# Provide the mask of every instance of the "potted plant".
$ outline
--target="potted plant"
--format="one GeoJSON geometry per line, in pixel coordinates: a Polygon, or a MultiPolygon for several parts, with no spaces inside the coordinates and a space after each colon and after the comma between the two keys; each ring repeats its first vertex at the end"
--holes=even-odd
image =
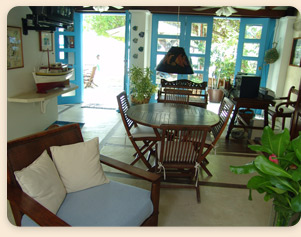
{"type": "Polygon", "coordinates": [[[267,126],[264,128],[261,140],[262,145],[249,145],[249,148],[255,151],[262,152],[267,155],[258,155],[253,162],[240,166],[230,166],[231,171],[237,174],[242,174],[257,173],[257,175],[252,177],[248,182],[247,186],[250,190],[249,200],[252,200],[252,189],[256,190],[260,193],[265,193],[264,200],[267,201],[273,198],[273,206],[276,214],[275,225],[278,226],[283,226],[294,225],[300,220],[301,210],[301,133],[297,138],[290,140],[289,132],[287,128],[281,133],[275,134],[271,128],[267,126]]]}
{"type": "Polygon", "coordinates": [[[220,103],[223,98],[224,94],[224,92],[219,87],[219,73],[215,72],[214,71],[213,76],[211,79],[211,86],[210,84],[207,90],[209,97],[209,101],[213,103],[220,103]]]}
{"type": "Polygon", "coordinates": [[[152,73],[149,67],[145,68],[145,69],[135,66],[133,66],[130,70],[130,80],[131,96],[131,100],[133,104],[135,104],[148,103],[151,97],[156,91],[157,86],[152,83],[151,78],[152,73]]]}

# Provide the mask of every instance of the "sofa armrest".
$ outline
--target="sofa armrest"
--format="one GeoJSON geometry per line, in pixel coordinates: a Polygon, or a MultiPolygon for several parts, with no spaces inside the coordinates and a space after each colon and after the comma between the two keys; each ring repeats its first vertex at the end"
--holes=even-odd
{"type": "MultiPolygon", "coordinates": [[[[26,214],[28,216],[34,221],[41,226],[69,226],[69,225],[46,208],[29,196],[25,193],[20,189],[20,188],[9,185],[7,187],[7,199],[10,201],[12,208],[17,208],[22,214],[26,214]]],[[[22,223],[17,223],[15,224],[19,225],[22,223]]]]}
{"type": "Polygon", "coordinates": [[[112,167],[127,173],[134,176],[138,177],[151,182],[156,182],[160,181],[161,176],[158,174],[152,173],[144,170],[125,163],[119,161],[115,159],[102,155],[100,155],[100,161],[104,164],[112,167]]]}

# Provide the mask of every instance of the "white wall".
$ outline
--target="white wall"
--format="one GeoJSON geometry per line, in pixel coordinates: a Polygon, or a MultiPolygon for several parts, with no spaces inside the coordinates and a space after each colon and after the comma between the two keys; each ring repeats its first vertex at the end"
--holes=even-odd
{"type": "MultiPolygon", "coordinates": [[[[301,78],[301,67],[291,66],[289,64],[287,71],[286,79],[284,87],[284,91],[283,96],[286,95],[291,86],[293,86],[294,85],[298,90],[301,78]]],[[[293,38],[296,38],[301,37],[301,29],[300,31],[296,31],[296,29],[293,34],[293,38]]],[[[300,11],[297,16],[296,21],[300,21],[301,19],[300,11]]],[[[292,42],[291,43],[292,45],[292,42]]]]}
{"type": "MultiPolygon", "coordinates": [[[[43,130],[56,121],[58,116],[57,103],[57,97],[49,101],[46,112],[45,114],[41,113],[40,107],[40,103],[19,103],[7,102],[7,140],[9,140],[37,132],[43,130]]],[[[22,35],[24,62],[24,67],[20,68],[7,70],[7,97],[12,96],[31,91],[35,91],[36,88],[32,74],[33,68],[38,66],[42,63],[47,65],[47,54],[39,51],[39,33],[35,31],[30,30],[27,35],[22,35]]],[[[27,14],[31,14],[31,10],[27,7],[15,7],[9,11],[7,18],[7,26],[13,26],[22,27],[22,23],[21,18],[25,18],[27,14]]],[[[52,62],[54,62],[54,51],[50,54],[52,62]]]]}
{"type": "Polygon", "coordinates": [[[292,46],[291,42],[292,42],[294,30],[293,29],[293,25],[296,17],[284,17],[277,21],[275,32],[274,40],[277,44],[276,50],[277,49],[279,53],[279,59],[274,63],[270,65],[267,83],[267,88],[269,88],[275,92],[277,97],[279,97],[283,95],[286,81],[287,71],[289,63],[290,58],[290,54],[292,46]]]}
{"type": "Polygon", "coordinates": [[[131,38],[130,61],[131,63],[130,68],[132,64],[133,65],[143,68],[151,66],[150,65],[150,59],[151,37],[151,14],[149,11],[139,10],[130,10],[131,16],[131,38]],[[140,31],[144,33],[144,37],[140,37],[139,35],[140,31]],[[143,47],[143,52],[139,52],[139,47],[143,47]],[[137,31],[133,30],[133,26],[137,26],[137,31]],[[137,44],[133,42],[134,38],[138,40],[137,44]],[[135,54],[139,57],[135,58],[134,59],[134,54],[135,54]]]}

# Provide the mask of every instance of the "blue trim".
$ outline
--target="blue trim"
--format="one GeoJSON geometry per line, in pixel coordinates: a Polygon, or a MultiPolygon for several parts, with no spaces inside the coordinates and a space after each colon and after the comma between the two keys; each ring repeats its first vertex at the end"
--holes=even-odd
{"type": "Polygon", "coordinates": [[[130,45],[131,41],[130,39],[131,35],[130,31],[131,27],[131,13],[127,10],[126,9],[126,13],[125,32],[125,53],[124,78],[124,89],[127,95],[131,94],[130,93],[130,85],[129,76],[128,71],[129,73],[130,57],[130,45]]]}
{"type": "Polygon", "coordinates": [[[241,70],[241,64],[242,60],[254,60],[258,62],[256,73],[257,76],[261,76],[261,81],[260,86],[265,88],[267,79],[269,67],[268,65],[264,65],[264,55],[266,50],[272,47],[272,43],[275,26],[275,20],[267,18],[241,18],[239,39],[237,53],[237,58],[236,62],[235,75],[241,70]],[[244,39],[246,25],[263,25],[261,39],[244,39]],[[242,55],[243,51],[243,43],[260,43],[260,48],[259,52],[258,57],[246,57],[242,55]]]}
{"type": "Polygon", "coordinates": [[[75,90],[75,96],[58,96],[58,104],[77,104],[83,102],[83,91],[84,87],[83,76],[83,61],[82,63],[83,58],[82,39],[83,19],[83,15],[80,13],[74,13],[74,32],[69,32],[65,31],[63,32],[55,31],[55,50],[56,50],[55,54],[57,62],[61,62],[66,64],[70,63],[68,60],[69,53],[73,54],[74,66],[73,64],[75,80],[69,82],[77,85],[79,89],[75,90]],[[65,45],[65,48],[59,48],[59,35],[70,36],[74,36],[74,48],[67,48],[69,46],[65,45]],[[65,55],[65,59],[60,61],[59,57],[59,53],[64,51],[65,55]]]}
{"type": "MultiPolygon", "coordinates": [[[[204,81],[208,81],[208,75],[210,63],[210,55],[212,34],[213,24],[213,17],[190,16],[186,15],[181,15],[179,16],[175,15],[171,15],[153,14],[152,19],[152,29],[151,52],[151,68],[154,73],[152,80],[155,85],[156,81],[156,63],[157,55],[165,55],[167,52],[157,52],[157,41],[158,37],[163,38],[180,39],[180,47],[184,48],[188,58],[191,62],[191,56],[205,56],[205,62],[204,71],[198,71],[197,69],[195,73],[202,73],[204,76],[204,81]],[[179,36],[175,35],[158,35],[158,21],[177,21],[181,22],[181,31],[179,36]],[[191,22],[198,23],[207,23],[207,37],[194,37],[186,33],[191,31],[191,22]],[[204,55],[198,54],[190,54],[190,41],[191,39],[199,40],[197,39],[206,40],[206,51],[204,55]]],[[[177,75],[177,79],[187,79],[189,75],[177,75]]]]}

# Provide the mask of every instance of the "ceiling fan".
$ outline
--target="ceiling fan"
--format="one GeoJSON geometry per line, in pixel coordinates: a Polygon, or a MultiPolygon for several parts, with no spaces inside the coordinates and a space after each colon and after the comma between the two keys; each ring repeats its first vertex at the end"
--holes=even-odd
{"type": "MultiPolygon", "coordinates": [[[[105,12],[109,10],[110,6],[97,6],[92,6],[93,10],[100,12],[105,12]]],[[[120,6],[111,6],[112,7],[118,10],[122,9],[124,7],[120,6]]],[[[84,8],[88,8],[89,7],[90,9],[90,6],[84,6],[84,8]]]]}
{"type": "Polygon", "coordinates": [[[229,6],[223,6],[221,7],[203,7],[195,8],[192,10],[199,11],[203,11],[209,9],[216,8],[220,8],[215,12],[217,16],[225,16],[227,17],[238,11],[234,8],[241,9],[256,11],[265,8],[261,6],[237,6],[233,7],[229,6]]]}

